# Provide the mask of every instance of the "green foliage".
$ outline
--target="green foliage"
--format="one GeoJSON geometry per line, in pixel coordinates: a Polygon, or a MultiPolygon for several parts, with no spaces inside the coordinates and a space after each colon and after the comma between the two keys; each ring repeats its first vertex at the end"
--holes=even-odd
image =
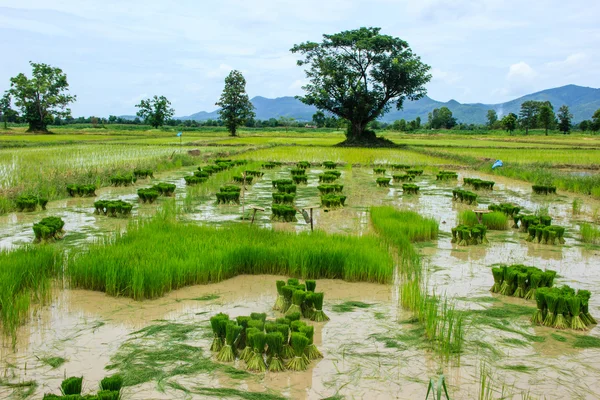
{"type": "Polygon", "coordinates": [[[144,119],[145,122],[155,128],[163,126],[165,122],[172,118],[175,112],[171,105],[170,101],[164,96],[160,96],[154,95],[153,99],[143,99],[136,106],[139,110],[136,115],[144,119]]]}
{"type": "Polygon", "coordinates": [[[517,126],[518,119],[517,115],[513,113],[508,114],[502,118],[501,123],[503,129],[510,133],[511,135],[516,128],[517,126]]]}
{"type": "Polygon", "coordinates": [[[324,207],[330,208],[341,207],[345,206],[345,201],[347,197],[344,195],[333,193],[328,193],[330,194],[325,194],[321,196],[321,205],[324,207]]]}
{"type": "Polygon", "coordinates": [[[29,126],[28,132],[47,132],[47,125],[53,121],[54,117],[69,117],[71,110],[66,107],[70,104],[75,101],[76,97],[66,93],[69,87],[66,76],[61,69],[42,63],[29,62],[32,68],[32,77],[28,78],[22,73],[10,79],[11,86],[8,92],[14,99],[16,106],[21,109],[21,114],[29,126]]]}
{"type": "Polygon", "coordinates": [[[359,301],[346,301],[346,302],[338,304],[332,306],[332,309],[334,312],[341,313],[353,312],[356,308],[365,309],[371,307],[373,304],[361,302],[359,301]]]}
{"type": "Polygon", "coordinates": [[[297,210],[292,206],[284,204],[280,204],[274,203],[272,206],[272,218],[274,221],[285,222],[293,222],[297,221],[296,216],[297,210]]]}
{"type": "Polygon", "coordinates": [[[457,120],[453,117],[452,112],[450,109],[444,106],[439,109],[435,109],[430,113],[428,115],[428,126],[433,129],[451,129],[457,124],[457,120]]]}
{"type": "Polygon", "coordinates": [[[233,69],[225,79],[225,86],[220,98],[216,105],[220,107],[219,112],[220,117],[232,136],[236,136],[238,127],[244,125],[249,119],[253,119],[256,115],[253,111],[254,107],[250,101],[245,89],[246,81],[241,72],[233,69]]]}
{"type": "MultiPolygon", "coordinates": [[[[436,180],[444,181],[449,180],[453,180],[458,179],[458,175],[456,172],[452,171],[448,171],[440,170],[436,176],[436,180]]],[[[395,180],[395,175],[394,178],[395,180]]]]}
{"type": "Polygon", "coordinates": [[[110,183],[115,186],[127,186],[132,185],[136,182],[137,178],[133,173],[128,173],[130,174],[125,174],[123,175],[119,174],[115,175],[110,178],[110,183]]]}
{"type": "Polygon", "coordinates": [[[381,116],[390,109],[390,103],[395,103],[398,109],[402,108],[404,100],[417,100],[426,94],[425,84],[430,81],[429,66],[421,62],[420,58],[414,55],[406,42],[398,38],[380,34],[380,28],[362,28],[330,35],[323,35],[322,43],[308,42],[294,46],[291,51],[303,56],[297,65],[309,67],[305,72],[309,82],[304,88],[307,94],[299,99],[306,104],[315,106],[320,110],[327,111],[349,122],[348,137],[362,139],[373,134],[366,130],[367,124],[381,116]]]}
{"type": "Polygon", "coordinates": [[[123,385],[123,378],[120,374],[116,374],[111,376],[103,378],[100,383],[100,386],[101,390],[108,391],[120,391],[123,385]]]}
{"type": "Polygon", "coordinates": [[[482,189],[493,190],[493,185],[494,187],[495,182],[491,181],[488,181],[475,178],[469,178],[465,177],[464,180],[464,185],[473,187],[476,190],[482,189]]]}
{"type": "Polygon", "coordinates": [[[37,195],[20,195],[15,201],[16,207],[18,211],[26,211],[28,212],[35,211],[38,205],[40,205],[42,209],[45,209],[48,201],[48,199],[36,196],[37,195]]]}
{"type": "Polygon", "coordinates": [[[552,105],[547,101],[545,105],[544,103],[539,109],[538,120],[541,127],[545,129],[545,134],[548,135],[548,130],[554,125],[556,117],[553,110],[552,105]]]}
{"type": "Polygon", "coordinates": [[[556,186],[552,185],[547,185],[535,184],[537,185],[532,185],[532,189],[535,194],[546,194],[544,195],[552,194],[556,194],[556,186]]]}
{"type": "Polygon", "coordinates": [[[452,189],[453,199],[453,200],[458,201],[469,204],[470,205],[476,205],[477,203],[477,199],[478,195],[470,191],[465,190],[458,188],[453,190],[452,189]]]}
{"type": "Polygon", "coordinates": [[[479,221],[476,214],[471,210],[465,210],[460,212],[458,216],[459,224],[469,226],[473,226],[479,223],[479,221]]]}

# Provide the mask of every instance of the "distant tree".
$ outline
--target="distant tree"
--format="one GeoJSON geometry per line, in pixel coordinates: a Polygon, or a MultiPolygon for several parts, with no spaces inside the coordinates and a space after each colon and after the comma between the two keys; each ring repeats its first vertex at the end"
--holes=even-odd
{"type": "Polygon", "coordinates": [[[548,131],[554,124],[556,118],[551,105],[548,101],[547,103],[540,106],[538,113],[538,119],[540,126],[545,129],[545,135],[548,136],[548,131]]]}
{"type": "Polygon", "coordinates": [[[281,116],[278,121],[278,124],[281,126],[285,127],[285,130],[287,134],[289,128],[294,124],[295,120],[295,118],[291,117],[287,117],[281,116]]]}
{"type": "Polygon", "coordinates": [[[172,117],[175,112],[171,105],[170,101],[165,97],[156,95],[151,99],[144,99],[136,106],[139,110],[136,115],[144,119],[145,123],[150,124],[152,127],[157,128],[164,125],[166,121],[172,117]]]}
{"type": "Polygon", "coordinates": [[[312,116],[312,120],[315,125],[320,128],[321,127],[325,126],[326,117],[324,113],[322,111],[318,111],[312,116]]]}
{"type": "Polygon", "coordinates": [[[402,120],[395,120],[392,126],[393,128],[393,130],[400,131],[406,131],[407,129],[407,124],[405,119],[400,119],[402,120]]]}
{"type": "Polygon", "coordinates": [[[109,115],[108,122],[109,124],[113,124],[117,122],[117,117],[113,115],[109,115]]]}
{"type": "Polygon", "coordinates": [[[526,101],[521,104],[521,108],[519,114],[519,120],[523,128],[525,128],[526,136],[528,133],[529,129],[535,128],[538,117],[540,106],[540,102],[534,101],[526,101]]]}
{"type": "Polygon", "coordinates": [[[4,129],[8,129],[7,125],[11,112],[15,112],[11,109],[11,98],[9,93],[5,93],[0,100],[0,116],[3,122],[4,129]]]}
{"type": "Polygon", "coordinates": [[[573,116],[570,112],[568,106],[564,105],[559,108],[558,115],[559,125],[558,123],[559,130],[565,134],[569,133],[571,129],[571,123],[573,116]]]}
{"type": "Polygon", "coordinates": [[[255,114],[253,111],[254,107],[250,101],[245,89],[246,81],[241,72],[233,69],[225,79],[225,86],[220,98],[216,105],[220,107],[219,114],[221,119],[229,131],[231,136],[236,136],[238,127],[244,125],[248,119],[254,118],[255,114]]]}
{"type": "Polygon", "coordinates": [[[68,88],[67,78],[61,69],[53,67],[47,64],[30,62],[32,69],[32,78],[30,79],[22,73],[10,79],[11,83],[11,88],[7,91],[14,99],[15,105],[21,109],[21,113],[24,119],[29,125],[28,132],[42,132],[47,133],[47,126],[56,117],[66,117],[70,115],[71,111],[67,106],[76,100],[76,96],[67,94],[68,88]]]}
{"type": "Polygon", "coordinates": [[[586,132],[584,131],[590,130],[592,125],[592,121],[588,120],[584,120],[580,122],[578,126],[580,130],[586,132]]]}
{"type": "Polygon", "coordinates": [[[417,116],[415,119],[416,120],[411,121],[411,126],[412,130],[416,130],[421,128],[421,118],[417,116]]]}
{"type": "Polygon", "coordinates": [[[599,109],[597,110],[596,110],[592,117],[591,130],[596,131],[600,130],[600,109],[599,109]]]}
{"type": "Polygon", "coordinates": [[[373,120],[368,124],[368,128],[372,130],[378,130],[382,129],[382,125],[379,121],[375,120],[373,120]]]}
{"type": "Polygon", "coordinates": [[[487,124],[488,128],[493,128],[494,124],[498,121],[498,116],[496,111],[492,109],[491,109],[487,111],[486,119],[487,117],[487,124]]]}
{"type": "Polygon", "coordinates": [[[452,115],[452,113],[450,109],[446,107],[442,107],[439,109],[434,109],[431,115],[431,120],[430,124],[432,129],[450,129],[454,127],[457,123],[456,119],[452,115]]]}
{"type": "Polygon", "coordinates": [[[397,38],[380,34],[380,28],[363,28],[347,31],[331,35],[323,35],[322,43],[308,42],[294,46],[291,51],[302,55],[303,59],[298,61],[299,66],[307,65],[306,74],[310,82],[303,88],[307,94],[298,98],[304,103],[329,112],[349,122],[347,134],[348,142],[361,142],[375,139],[375,134],[367,129],[367,125],[387,112],[393,103],[400,110],[405,100],[418,100],[426,94],[425,84],[430,81],[429,66],[421,62],[420,58],[413,54],[407,42],[397,38]]]}
{"type": "Polygon", "coordinates": [[[509,114],[502,118],[501,123],[503,128],[507,131],[512,135],[517,126],[518,119],[517,115],[513,113],[509,113],[509,114]]]}

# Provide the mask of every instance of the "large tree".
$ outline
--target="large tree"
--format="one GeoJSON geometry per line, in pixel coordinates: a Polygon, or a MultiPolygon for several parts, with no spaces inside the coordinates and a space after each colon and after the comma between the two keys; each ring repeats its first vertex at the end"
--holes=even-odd
{"type": "Polygon", "coordinates": [[[425,96],[426,92],[424,85],[430,81],[429,66],[421,62],[420,58],[413,53],[407,42],[395,37],[380,34],[380,28],[362,28],[329,35],[323,35],[322,43],[308,42],[293,46],[291,52],[302,54],[302,59],[297,61],[299,66],[307,65],[306,74],[310,82],[303,87],[307,94],[298,98],[304,103],[329,112],[349,122],[347,137],[349,142],[358,142],[375,139],[375,134],[367,130],[367,125],[388,111],[393,103],[399,111],[405,100],[417,100],[425,96]]]}
{"type": "Polygon", "coordinates": [[[486,116],[487,120],[487,124],[489,128],[493,128],[495,124],[498,120],[498,116],[496,111],[492,109],[490,109],[489,111],[488,109],[486,116]]]}
{"type": "Polygon", "coordinates": [[[553,126],[556,118],[554,113],[553,108],[550,102],[547,102],[539,107],[538,116],[539,125],[545,129],[545,135],[548,136],[548,129],[553,126]]]}
{"type": "Polygon", "coordinates": [[[512,135],[512,132],[516,129],[518,120],[517,115],[513,113],[509,113],[509,114],[502,118],[501,123],[502,127],[512,135]]]}
{"type": "Polygon", "coordinates": [[[521,108],[519,114],[519,119],[522,126],[526,130],[525,134],[528,134],[529,129],[534,128],[538,119],[538,115],[540,106],[540,102],[529,100],[531,101],[526,101],[521,104],[521,108]]]}
{"type": "Polygon", "coordinates": [[[557,116],[559,121],[558,126],[559,130],[565,134],[569,133],[571,129],[571,124],[573,116],[570,112],[567,105],[562,105],[559,109],[557,116]]]}
{"type": "Polygon", "coordinates": [[[435,129],[450,129],[454,127],[457,123],[456,118],[454,118],[452,113],[450,109],[446,107],[442,107],[439,109],[434,109],[432,113],[429,114],[429,122],[430,128],[435,129]]]}
{"type": "Polygon", "coordinates": [[[233,69],[225,79],[225,86],[220,98],[216,105],[220,107],[219,113],[222,120],[232,136],[236,136],[238,127],[244,125],[248,119],[254,118],[255,114],[253,111],[254,107],[250,101],[245,89],[246,81],[241,72],[233,69]]]}
{"type": "Polygon", "coordinates": [[[600,130],[600,109],[599,109],[597,110],[596,110],[592,117],[592,122],[590,127],[593,131],[597,131],[600,130]]]}
{"type": "Polygon", "coordinates": [[[47,132],[47,125],[53,121],[54,117],[70,117],[71,110],[66,106],[75,101],[76,96],[67,94],[69,87],[66,76],[60,68],[56,68],[46,64],[29,62],[32,68],[32,77],[28,78],[25,74],[21,73],[15,77],[11,78],[11,86],[7,93],[13,97],[16,106],[20,108],[23,118],[29,125],[28,132],[47,132]]]}
{"type": "Polygon", "coordinates": [[[165,97],[156,95],[151,99],[144,99],[137,105],[134,107],[140,108],[136,115],[145,119],[145,123],[150,124],[152,127],[157,128],[164,125],[166,121],[172,118],[175,112],[171,105],[170,101],[165,97]]]}

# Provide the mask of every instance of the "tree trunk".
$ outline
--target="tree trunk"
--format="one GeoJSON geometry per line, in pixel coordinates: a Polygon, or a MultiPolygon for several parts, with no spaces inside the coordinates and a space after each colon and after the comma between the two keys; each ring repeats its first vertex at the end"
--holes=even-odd
{"type": "Polygon", "coordinates": [[[545,135],[548,136],[548,128],[546,128],[545,131],[545,135]]]}
{"type": "Polygon", "coordinates": [[[524,134],[528,135],[528,128],[526,125],[526,133],[524,134]]]}
{"type": "Polygon", "coordinates": [[[230,130],[230,136],[234,137],[237,136],[237,132],[235,126],[234,128],[230,130]]]}
{"type": "Polygon", "coordinates": [[[376,137],[374,133],[366,130],[367,122],[363,121],[351,121],[350,126],[347,133],[347,137],[349,141],[357,141],[355,142],[374,140],[376,137]]]}
{"type": "Polygon", "coordinates": [[[37,121],[29,121],[29,127],[27,131],[28,132],[33,132],[48,133],[47,126],[45,123],[39,120],[35,120],[37,121]]]}

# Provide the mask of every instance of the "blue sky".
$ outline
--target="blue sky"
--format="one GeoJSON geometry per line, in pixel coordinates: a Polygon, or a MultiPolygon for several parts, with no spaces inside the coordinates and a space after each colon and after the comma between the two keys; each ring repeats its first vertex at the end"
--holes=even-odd
{"type": "Polygon", "coordinates": [[[600,22],[600,1],[460,0],[447,1],[433,0],[408,1],[402,0],[294,0],[146,1],[130,0],[77,1],[73,0],[0,0],[0,46],[3,55],[0,64],[0,91],[7,90],[10,76],[29,71],[28,61],[43,62],[62,68],[67,74],[71,90],[79,98],[72,106],[73,116],[134,114],[139,100],[156,94],[168,96],[179,117],[203,110],[212,111],[223,87],[223,79],[232,68],[241,70],[247,80],[247,90],[250,96],[276,97],[301,94],[304,74],[289,51],[294,44],[309,40],[318,41],[323,33],[334,33],[363,26],[380,26],[383,32],[407,40],[414,52],[432,67],[433,81],[427,86],[429,97],[443,101],[498,103],[535,91],[568,84],[600,88],[600,22]]]}

